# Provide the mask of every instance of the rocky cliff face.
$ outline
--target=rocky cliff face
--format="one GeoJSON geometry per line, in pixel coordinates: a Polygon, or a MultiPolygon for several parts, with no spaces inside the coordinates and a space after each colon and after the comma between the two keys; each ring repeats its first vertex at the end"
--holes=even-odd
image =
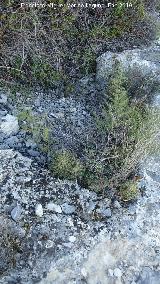
{"type": "MultiPolygon", "coordinates": [[[[160,197],[159,193],[160,187],[160,159],[156,156],[148,157],[141,166],[141,173],[143,177],[140,186],[142,194],[138,201],[125,208],[118,202],[100,197],[95,193],[79,187],[76,183],[58,180],[52,177],[49,171],[44,168],[35,160],[34,156],[42,159],[33,146],[33,141],[29,141],[27,133],[20,131],[17,119],[14,113],[14,107],[7,102],[7,98],[3,93],[0,100],[1,107],[0,114],[1,147],[0,154],[0,191],[1,199],[0,210],[1,214],[0,221],[2,230],[0,238],[1,244],[1,255],[0,266],[1,278],[0,283],[29,283],[53,284],[71,283],[106,284],[119,283],[160,284],[160,269],[159,265],[160,255],[160,218],[159,214],[160,204],[160,197]],[[23,154],[18,153],[24,149],[26,149],[23,154]],[[26,146],[26,136],[28,140],[26,146]]],[[[97,79],[108,75],[112,69],[113,56],[121,61],[127,72],[132,66],[144,74],[154,75],[158,82],[160,78],[160,45],[158,41],[149,48],[123,52],[118,54],[107,53],[98,58],[97,73],[97,79]]],[[[59,105],[64,104],[60,118],[57,114],[51,115],[55,122],[58,120],[59,125],[63,125],[62,132],[64,131],[64,122],[62,113],[66,115],[68,101],[59,100],[59,105]]],[[[89,114],[79,105],[79,117],[85,118],[79,126],[83,135],[85,120],[89,123],[88,130],[92,124],[89,120],[89,114]]],[[[159,106],[159,97],[158,92],[153,94],[154,100],[154,105],[159,106]]],[[[70,120],[78,124],[73,110],[74,106],[70,111],[71,115],[70,120]]],[[[34,107],[41,108],[41,102],[36,102],[34,107]]]]}

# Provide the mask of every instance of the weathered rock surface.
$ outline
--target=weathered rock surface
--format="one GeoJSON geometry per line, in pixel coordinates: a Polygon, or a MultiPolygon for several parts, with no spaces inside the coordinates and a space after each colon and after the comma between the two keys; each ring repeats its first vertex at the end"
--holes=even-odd
{"type": "Polygon", "coordinates": [[[19,129],[18,122],[17,118],[12,115],[8,114],[6,116],[2,117],[2,122],[0,124],[0,131],[3,131],[1,132],[8,136],[12,135],[17,134],[17,133],[19,129]]]}
{"type": "Polygon", "coordinates": [[[1,206],[1,221],[8,233],[4,234],[5,230],[2,230],[1,237],[2,250],[1,251],[1,271],[2,275],[0,283],[32,283],[40,281],[43,283],[54,283],[58,284],[65,283],[99,283],[105,284],[110,283],[158,283],[159,276],[160,230],[159,208],[160,200],[159,194],[160,186],[159,182],[160,162],[159,158],[152,157],[144,163],[142,171],[146,188],[145,196],[139,199],[137,204],[131,204],[128,209],[119,206],[116,209],[113,204],[112,213],[112,217],[108,219],[109,216],[100,221],[94,219],[92,214],[99,206],[93,206],[93,211],[88,216],[86,221],[87,204],[88,200],[101,205],[102,209],[107,205],[95,194],[79,187],[78,185],[64,181],[57,181],[44,169],[38,169],[38,165],[29,159],[12,150],[0,150],[0,157],[1,161],[0,170],[1,206]],[[17,202],[22,209],[21,214],[21,218],[13,221],[10,214],[14,209],[17,202]],[[46,206],[51,203],[60,205],[62,209],[61,214],[54,212],[57,207],[54,206],[54,211],[49,211],[46,206]],[[44,207],[43,214],[40,219],[35,213],[35,208],[38,203],[44,207]],[[7,254],[12,249],[12,263],[7,258],[7,254]],[[12,245],[13,238],[16,244],[13,251],[12,245]],[[64,208],[74,209],[63,213],[64,208]],[[10,236],[7,242],[5,236],[10,236]],[[5,223],[7,217],[9,222],[5,223]]]}
{"type": "Polygon", "coordinates": [[[117,283],[134,284],[132,283],[147,284],[159,284],[160,274],[159,262],[160,254],[160,226],[159,209],[160,199],[159,194],[160,188],[160,184],[157,180],[160,170],[160,158],[157,158],[157,163],[153,156],[145,162],[143,166],[143,174],[146,187],[145,196],[139,199],[137,204],[131,204],[128,209],[124,208],[115,209],[113,216],[97,236],[93,238],[89,237],[93,247],[88,254],[85,249],[79,247],[78,253],[71,249],[70,253],[72,256],[66,256],[62,258],[51,269],[46,279],[42,280],[40,284],[63,283],[82,283],[86,281],[85,283],[94,284],[100,283],[104,284],[117,283]],[[156,179],[152,178],[153,172],[156,179]],[[64,270],[60,267],[64,265],[64,270]],[[134,214],[130,213],[134,211],[134,214]]]}
{"type": "Polygon", "coordinates": [[[18,221],[19,220],[21,216],[21,210],[22,212],[21,207],[22,206],[17,205],[11,212],[11,216],[14,221],[18,221]]]}
{"type": "Polygon", "coordinates": [[[111,75],[115,61],[115,59],[119,61],[126,72],[130,71],[130,69],[137,69],[137,71],[142,71],[140,72],[144,75],[148,75],[150,74],[158,76],[160,81],[160,45],[159,41],[157,41],[149,47],[142,49],[140,49],[126,50],[120,53],[108,52],[105,53],[100,56],[97,60],[97,78],[108,78],[110,74],[111,75]]]}
{"type": "Polygon", "coordinates": [[[6,94],[2,94],[4,93],[0,94],[0,104],[6,104],[7,102],[7,98],[6,94]]]}
{"type": "Polygon", "coordinates": [[[99,198],[95,193],[91,193],[87,190],[81,188],[76,184],[65,181],[58,181],[52,177],[48,171],[44,169],[39,169],[38,165],[30,159],[21,155],[21,154],[10,149],[11,150],[0,150],[0,194],[1,200],[0,209],[2,222],[8,218],[15,229],[11,231],[6,225],[6,230],[9,230],[9,233],[5,234],[3,229],[1,233],[1,240],[2,247],[1,262],[2,283],[8,283],[11,281],[20,283],[32,283],[41,279],[45,276],[49,269],[52,262],[58,260],[64,255],[68,255],[71,249],[77,247],[86,246],[86,239],[88,239],[87,243],[90,245],[90,234],[94,236],[105,224],[106,222],[92,221],[92,217],[94,209],[89,212],[87,218],[85,204],[92,200],[92,196],[98,202],[99,198]],[[3,264],[3,258],[7,249],[14,251],[13,262],[7,259],[8,267],[6,263],[3,264]],[[13,232],[19,230],[25,232],[22,243],[19,236],[16,237],[16,247],[12,241],[13,237],[13,232]]]}
{"type": "Polygon", "coordinates": [[[36,216],[41,217],[43,216],[43,208],[41,204],[36,204],[35,211],[36,216]]]}

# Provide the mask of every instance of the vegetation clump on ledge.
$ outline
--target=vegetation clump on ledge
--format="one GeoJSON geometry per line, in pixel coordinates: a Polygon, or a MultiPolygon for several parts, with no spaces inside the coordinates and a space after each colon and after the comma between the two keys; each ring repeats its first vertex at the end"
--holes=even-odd
{"type": "MultiPolygon", "coordinates": [[[[111,188],[117,190],[117,194],[120,193],[121,199],[125,201],[129,201],[138,195],[136,183],[129,178],[134,175],[143,159],[154,151],[158,152],[160,148],[157,138],[158,129],[160,121],[160,115],[159,111],[148,106],[148,98],[145,97],[146,94],[141,91],[140,94],[136,93],[137,98],[136,100],[130,85],[130,80],[126,75],[119,61],[115,61],[110,79],[107,86],[102,104],[100,113],[94,117],[96,129],[96,133],[92,140],[83,147],[82,151],[77,154],[72,150],[65,149],[55,152],[54,147],[54,138],[51,134],[50,126],[47,121],[47,117],[37,117],[33,115],[27,110],[19,113],[19,122],[22,129],[30,132],[35,140],[39,145],[40,149],[48,158],[48,166],[53,175],[62,179],[76,180],[80,184],[86,187],[104,194],[111,188]]],[[[152,85],[150,87],[152,92],[152,85]]]]}

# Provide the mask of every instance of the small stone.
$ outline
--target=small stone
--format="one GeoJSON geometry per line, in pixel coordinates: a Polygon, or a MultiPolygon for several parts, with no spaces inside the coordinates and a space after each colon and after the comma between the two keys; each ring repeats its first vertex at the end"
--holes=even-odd
{"type": "Polygon", "coordinates": [[[160,254],[160,246],[159,248],[158,246],[154,248],[155,252],[155,253],[160,254]]]}
{"type": "Polygon", "coordinates": [[[40,107],[41,105],[40,99],[38,97],[35,101],[34,105],[37,107],[40,107]]]}
{"type": "Polygon", "coordinates": [[[12,135],[17,134],[18,130],[19,132],[19,127],[17,118],[9,114],[8,114],[2,118],[2,122],[0,126],[0,130],[5,134],[9,136],[12,135]]]}
{"type": "Polygon", "coordinates": [[[25,237],[26,233],[25,229],[20,227],[17,223],[13,222],[11,224],[7,224],[9,225],[9,229],[11,233],[12,234],[20,239],[25,237]]]}
{"type": "Polygon", "coordinates": [[[112,216],[112,213],[110,208],[105,208],[107,209],[98,209],[95,211],[103,217],[108,217],[108,218],[112,216]]]}
{"type": "Polygon", "coordinates": [[[111,209],[109,208],[107,208],[107,209],[103,211],[103,215],[106,217],[111,217],[112,215],[111,209]]]}
{"type": "Polygon", "coordinates": [[[41,113],[43,112],[43,108],[41,106],[37,108],[37,111],[41,113]]]}
{"type": "Polygon", "coordinates": [[[105,198],[104,201],[107,208],[110,207],[111,203],[111,199],[109,198],[105,198]]]}
{"type": "Polygon", "coordinates": [[[112,269],[108,269],[108,275],[111,277],[113,277],[114,273],[112,269]]]}
{"type": "Polygon", "coordinates": [[[0,182],[2,182],[4,180],[5,176],[4,174],[0,173],[0,182]]]}
{"type": "Polygon", "coordinates": [[[119,209],[121,208],[121,204],[116,200],[114,203],[114,208],[119,209]]]}
{"type": "Polygon", "coordinates": [[[5,140],[5,144],[12,148],[13,148],[17,145],[19,141],[17,137],[16,136],[12,136],[10,137],[5,140]]]}
{"type": "Polygon", "coordinates": [[[66,203],[65,203],[61,206],[63,211],[65,214],[70,214],[74,213],[76,209],[74,205],[70,205],[66,203]]]}
{"type": "Polygon", "coordinates": [[[74,242],[76,241],[76,237],[74,236],[70,236],[69,239],[69,241],[73,243],[74,242]]]}
{"type": "Polygon", "coordinates": [[[67,220],[70,226],[70,227],[74,227],[74,223],[72,218],[70,217],[68,217],[68,220],[67,220]]]}
{"type": "Polygon", "coordinates": [[[30,149],[27,151],[30,156],[35,157],[40,156],[40,153],[39,152],[35,150],[30,149]]]}
{"type": "Polygon", "coordinates": [[[115,268],[114,271],[114,276],[118,278],[121,278],[122,274],[122,272],[119,268],[115,268]]]}
{"type": "Polygon", "coordinates": [[[17,205],[11,212],[11,216],[14,221],[18,221],[20,219],[22,211],[22,209],[20,205],[17,205]]]}
{"type": "Polygon", "coordinates": [[[64,118],[64,113],[60,112],[56,113],[52,113],[50,114],[51,116],[56,118],[59,119],[64,118]]]}
{"type": "Polygon", "coordinates": [[[6,104],[7,102],[7,96],[4,94],[0,94],[0,104],[6,104]]]}
{"type": "Polygon", "coordinates": [[[132,216],[136,214],[136,208],[134,206],[130,206],[128,209],[128,214],[132,216]]]}
{"type": "Polygon", "coordinates": [[[71,108],[70,109],[71,112],[76,112],[78,110],[74,107],[73,107],[71,108]]]}
{"type": "Polygon", "coordinates": [[[61,206],[58,205],[51,202],[47,204],[47,208],[50,212],[51,211],[61,214],[59,213],[63,213],[62,212],[61,206]]]}
{"type": "Polygon", "coordinates": [[[36,143],[32,140],[30,139],[28,139],[25,143],[27,148],[32,148],[33,149],[37,147],[36,143]]]}
{"type": "Polygon", "coordinates": [[[82,276],[85,278],[87,277],[87,272],[85,268],[82,268],[81,271],[82,276]]]}
{"type": "Polygon", "coordinates": [[[73,246],[73,244],[71,243],[63,243],[63,246],[68,248],[72,248],[73,246]]]}
{"type": "Polygon", "coordinates": [[[5,110],[0,110],[0,116],[2,116],[2,117],[6,115],[7,113],[7,111],[5,110]]]}
{"type": "Polygon", "coordinates": [[[35,208],[35,212],[36,216],[41,217],[43,216],[43,208],[41,204],[37,204],[35,208]]]}
{"type": "Polygon", "coordinates": [[[93,202],[92,199],[89,203],[88,205],[87,203],[87,210],[89,214],[92,213],[92,212],[96,207],[97,202],[93,202]]]}
{"type": "Polygon", "coordinates": [[[46,248],[50,248],[54,246],[54,242],[51,240],[47,240],[46,244],[46,248]]]}

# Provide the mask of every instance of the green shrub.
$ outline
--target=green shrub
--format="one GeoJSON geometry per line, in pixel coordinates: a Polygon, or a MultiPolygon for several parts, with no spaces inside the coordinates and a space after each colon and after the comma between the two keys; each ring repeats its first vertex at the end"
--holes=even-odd
{"type": "Polygon", "coordinates": [[[104,189],[108,184],[108,178],[105,174],[105,170],[104,163],[101,162],[102,157],[100,153],[91,145],[89,145],[86,147],[85,154],[85,159],[84,166],[85,164],[84,170],[85,168],[84,173],[82,183],[85,187],[93,189],[98,192],[100,192],[102,193],[104,189]]]}
{"type": "Polygon", "coordinates": [[[53,150],[51,149],[54,142],[52,138],[51,140],[50,133],[50,131],[49,126],[47,121],[47,117],[44,115],[39,116],[32,113],[31,110],[27,109],[19,112],[18,117],[19,122],[21,129],[31,134],[33,138],[33,139],[37,144],[37,145],[42,152],[48,155],[49,158],[50,154],[50,150],[51,151],[53,150]]]}
{"type": "Polygon", "coordinates": [[[106,96],[104,99],[101,116],[97,118],[97,126],[99,135],[101,135],[101,141],[98,146],[94,147],[93,145],[90,146],[90,150],[86,155],[87,181],[89,186],[94,187],[94,183],[97,190],[97,180],[102,181],[98,183],[100,190],[110,187],[116,188],[125,182],[129,177],[135,171],[142,161],[144,159],[156,149],[157,153],[160,149],[160,145],[157,138],[158,129],[160,121],[160,113],[158,109],[154,110],[148,107],[143,97],[141,103],[137,104],[136,101],[129,99],[129,95],[127,89],[127,79],[118,61],[116,62],[114,68],[108,87],[106,96]]]}
{"type": "MultiPolygon", "coordinates": [[[[112,188],[117,189],[122,186],[124,189],[124,184],[137,169],[144,158],[156,151],[158,153],[160,149],[160,145],[157,138],[160,121],[160,114],[158,109],[149,108],[144,100],[144,96],[141,97],[142,101],[137,102],[128,92],[128,86],[127,79],[119,62],[115,62],[112,75],[109,82],[104,99],[100,116],[96,117],[97,127],[97,136],[89,143],[85,146],[85,150],[79,159],[71,151],[63,150],[54,154],[53,146],[54,142],[53,138],[50,134],[50,126],[46,116],[34,116],[30,110],[24,110],[19,113],[19,121],[21,128],[31,133],[34,139],[37,143],[42,152],[46,153],[48,157],[49,167],[53,174],[58,177],[73,180],[77,180],[82,185],[93,190],[104,192],[106,188],[112,188]]],[[[122,192],[127,196],[127,189],[122,192]]],[[[128,194],[132,195],[132,191],[128,194]]],[[[126,200],[130,198],[129,195],[126,200]]]]}
{"type": "Polygon", "coordinates": [[[65,150],[61,151],[61,152],[54,154],[50,165],[50,169],[53,174],[58,177],[63,179],[76,180],[76,179],[81,180],[81,179],[83,175],[84,169],[82,165],[78,159],[69,151],[65,150]]]}
{"type": "Polygon", "coordinates": [[[113,69],[113,73],[110,80],[107,92],[106,100],[102,109],[102,119],[98,119],[97,121],[100,131],[107,133],[113,140],[119,142],[121,147],[126,141],[127,145],[129,141],[132,142],[136,137],[140,127],[146,118],[146,114],[143,107],[138,107],[135,103],[130,104],[128,93],[126,87],[126,83],[127,79],[119,63],[120,62],[115,62],[115,65],[113,69]],[[121,141],[119,141],[119,137],[121,137],[121,141]]]}
{"type": "Polygon", "coordinates": [[[54,70],[53,69],[51,64],[47,62],[44,58],[33,56],[32,59],[32,61],[30,65],[30,70],[32,78],[32,85],[33,83],[37,84],[42,85],[46,87],[50,87],[54,85],[56,83],[61,80],[62,76],[58,71],[54,70]]]}
{"type": "Polygon", "coordinates": [[[121,200],[126,202],[136,200],[138,198],[139,194],[138,186],[137,186],[136,182],[132,181],[129,181],[125,182],[125,183],[121,185],[119,192],[121,200]]]}

